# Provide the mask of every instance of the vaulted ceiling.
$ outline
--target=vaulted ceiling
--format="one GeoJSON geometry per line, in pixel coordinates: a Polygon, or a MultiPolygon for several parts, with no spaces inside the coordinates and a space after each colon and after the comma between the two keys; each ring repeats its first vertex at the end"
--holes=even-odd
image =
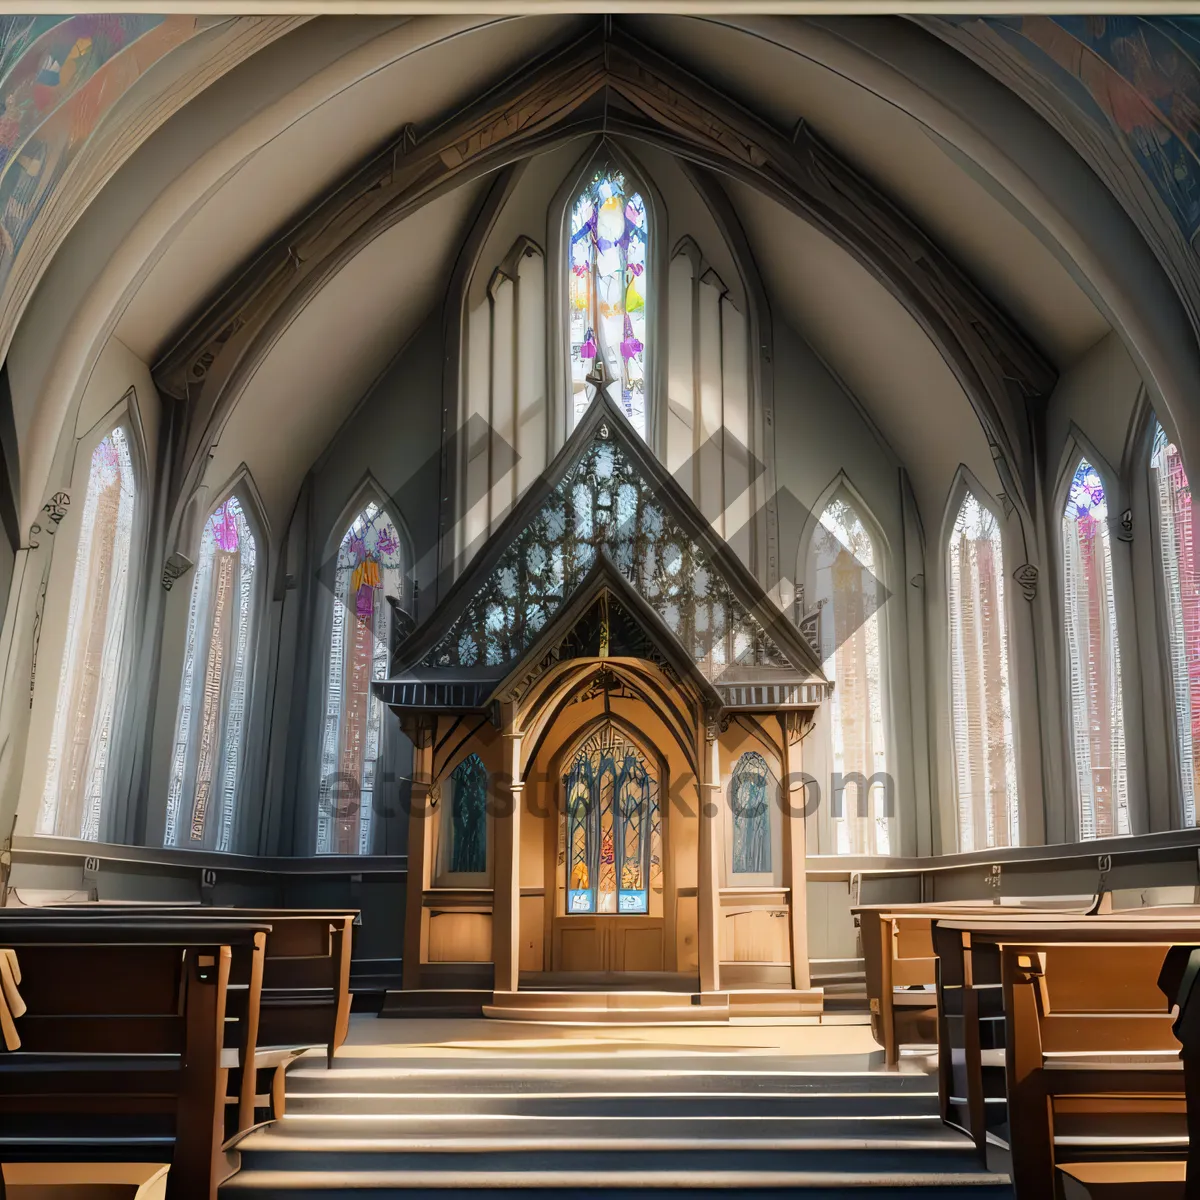
{"type": "Polygon", "coordinates": [[[179,489],[248,461],[270,510],[286,513],[306,469],[388,362],[441,303],[454,261],[485,192],[500,168],[602,130],[663,148],[719,179],[758,263],[772,306],[838,374],[921,486],[923,464],[936,464],[928,487],[970,456],[1001,461],[997,490],[1030,495],[1036,455],[1029,420],[1062,373],[1115,327],[1167,399],[1200,376],[1180,303],[1115,193],[1021,97],[954,44],[971,30],[936,31],[903,22],[665,16],[429,17],[211,20],[185,30],[134,88],[174,99],[145,117],[141,145],[110,154],[86,205],[49,204],[57,236],[42,238],[39,267],[22,275],[20,246],[3,308],[24,524],[40,504],[58,434],[113,338],[149,367],[160,390],[187,410],[189,434],[174,466],[179,489]],[[1010,145],[1004,133],[1032,120],[1061,157],[1042,162],[1032,136],[1010,145]]]}

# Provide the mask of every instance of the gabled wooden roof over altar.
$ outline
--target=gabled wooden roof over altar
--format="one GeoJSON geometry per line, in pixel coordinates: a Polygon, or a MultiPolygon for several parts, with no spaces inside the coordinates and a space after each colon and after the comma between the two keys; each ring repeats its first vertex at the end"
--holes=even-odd
{"type": "Polygon", "coordinates": [[[602,390],[559,454],[485,544],[430,617],[396,648],[389,678],[374,685],[383,700],[397,712],[486,710],[501,700],[517,700],[532,681],[556,662],[581,657],[642,657],[696,683],[713,711],[814,708],[832,691],[815,653],[602,390]]]}

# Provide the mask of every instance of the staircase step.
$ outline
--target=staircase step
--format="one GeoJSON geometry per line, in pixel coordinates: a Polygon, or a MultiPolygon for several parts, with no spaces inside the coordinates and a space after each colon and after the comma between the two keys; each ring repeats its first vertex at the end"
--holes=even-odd
{"type": "Polygon", "coordinates": [[[287,1093],[356,1092],[401,1092],[439,1094],[508,1095],[523,1093],[611,1094],[636,1091],[648,1095],[700,1094],[869,1093],[929,1092],[930,1080],[920,1072],[911,1074],[856,1071],[834,1074],[780,1069],[756,1071],[746,1067],[700,1068],[669,1068],[650,1064],[632,1069],[616,1062],[610,1067],[528,1066],[498,1062],[485,1068],[474,1066],[407,1069],[403,1067],[336,1069],[291,1068],[287,1075],[287,1093]]]}
{"type": "Polygon", "coordinates": [[[597,1117],[728,1117],[731,1121],[749,1118],[818,1116],[830,1118],[895,1116],[906,1119],[915,1116],[938,1117],[937,1091],[903,1093],[889,1092],[810,1093],[776,1092],[755,1094],[733,1093],[701,1094],[628,1091],[617,1093],[598,1092],[503,1094],[392,1092],[297,1092],[287,1091],[287,1117],[338,1114],[379,1117],[419,1115],[433,1117],[597,1117]]]}
{"type": "Polygon", "coordinates": [[[910,1198],[936,1197],[940,1200],[959,1200],[987,1196],[1012,1200],[1011,1183],[1006,1175],[967,1170],[950,1173],[906,1172],[883,1176],[872,1172],[800,1171],[676,1171],[640,1172],[635,1179],[598,1178],[593,1172],[573,1170],[469,1171],[450,1176],[443,1172],[375,1170],[358,1173],[351,1182],[343,1172],[318,1171],[298,1176],[296,1172],[271,1170],[236,1175],[221,1186],[222,1195],[286,1196],[291,1200],[324,1200],[368,1194],[378,1199],[419,1200],[452,1191],[459,1200],[515,1200],[528,1195],[585,1195],[591,1200],[639,1200],[644,1197],[668,1197],[672,1200],[696,1200],[718,1193],[734,1193],[762,1200],[792,1200],[800,1193],[808,1200],[863,1200],[889,1193],[910,1198]]]}

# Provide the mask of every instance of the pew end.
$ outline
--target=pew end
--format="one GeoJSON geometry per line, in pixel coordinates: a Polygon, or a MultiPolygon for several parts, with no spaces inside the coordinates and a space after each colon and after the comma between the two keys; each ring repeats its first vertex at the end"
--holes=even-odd
{"type": "Polygon", "coordinates": [[[6,1200],[165,1200],[169,1168],[169,1164],[132,1162],[66,1163],[50,1162],[6,1163],[2,1169],[6,1200]]]}
{"type": "Polygon", "coordinates": [[[1064,1200],[1185,1200],[1186,1165],[1183,1161],[1171,1160],[1158,1162],[1126,1161],[1092,1162],[1059,1165],[1058,1172],[1064,1200]]]}

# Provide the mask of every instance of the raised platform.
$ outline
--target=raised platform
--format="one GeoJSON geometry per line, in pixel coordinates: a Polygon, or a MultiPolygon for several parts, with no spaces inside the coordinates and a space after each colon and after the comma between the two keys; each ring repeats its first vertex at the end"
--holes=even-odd
{"type": "Polygon", "coordinates": [[[496,992],[483,1011],[489,1018],[518,1021],[594,1024],[669,1024],[727,1022],[732,1017],[788,1017],[819,1016],[822,1011],[822,994],[820,988],[807,991],[776,990],[687,993],[664,991],[578,991],[556,990],[496,992]]]}
{"type": "Polygon", "coordinates": [[[706,993],[672,990],[621,988],[542,987],[512,992],[496,992],[473,989],[417,989],[388,991],[378,1016],[387,1018],[470,1017],[484,1016],[498,1020],[578,1024],[680,1024],[726,1022],[732,1018],[749,1017],[819,1018],[823,1012],[823,992],[819,987],[804,991],[776,989],[748,989],[706,993]]]}

